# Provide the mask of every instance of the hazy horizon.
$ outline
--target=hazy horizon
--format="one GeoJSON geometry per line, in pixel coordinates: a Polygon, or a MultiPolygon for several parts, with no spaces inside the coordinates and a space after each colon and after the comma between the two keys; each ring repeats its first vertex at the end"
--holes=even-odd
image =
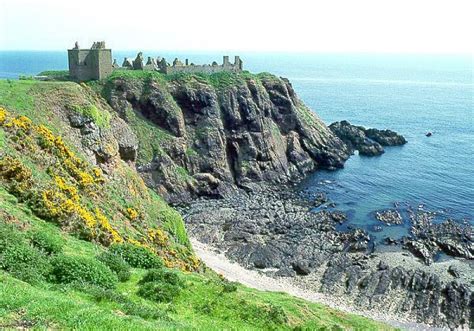
{"type": "Polygon", "coordinates": [[[142,2],[138,4],[101,2],[86,0],[79,2],[66,2],[58,0],[18,0],[14,1],[0,0],[0,51],[59,51],[73,47],[76,40],[82,48],[89,48],[93,41],[106,41],[108,48],[121,51],[135,50],[156,51],[279,53],[398,54],[446,54],[463,55],[474,54],[471,33],[474,29],[471,15],[474,4],[468,0],[448,1],[368,0],[353,1],[311,2],[296,0],[289,5],[287,1],[280,0],[259,2],[248,0],[224,3],[213,0],[190,1],[184,0],[179,3],[142,2]]]}

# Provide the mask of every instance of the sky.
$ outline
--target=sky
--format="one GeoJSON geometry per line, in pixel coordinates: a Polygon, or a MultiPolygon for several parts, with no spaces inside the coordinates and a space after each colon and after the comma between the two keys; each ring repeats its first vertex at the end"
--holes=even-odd
{"type": "Polygon", "coordinates": [[[325,1],[303,0],[192,0],[154,1],[54,0],[0,0],[0,50],[62,50],[73,47],[75,40],[84,48],[89,48],[93,41],[106,41],[107,47],[117,50],[158,50],[300,52],[358,52],[381,53],[441,53],[474,54],[474,0],[329,0],[325,1]]]}

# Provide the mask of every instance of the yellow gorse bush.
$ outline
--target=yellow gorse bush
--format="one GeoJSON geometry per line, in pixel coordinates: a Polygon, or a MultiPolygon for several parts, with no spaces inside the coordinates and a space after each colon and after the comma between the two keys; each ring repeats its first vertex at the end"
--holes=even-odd
{"type": "Polygon", "coordinates": [[[6,156],[0,159],[0,179],[2,179],[9,183],[9,190],[19,196],[21,196],[28,192],[32,185],[32,174],[31,170],[23,165],[20,160],[13,158],[9,156],[6,156]]]}
{"type": "Polygon", "coordinates": [[[35,202],[36,211],[43,217],[55,220],[61,223],[72,218],[76,218],[82,226],[80,230],[91,239],[97,238],[101,234],[105,234],[104,239],[107,243],[124,241],[118,232],[112,227],[104,214],[97,208],[92,212],[82,205],[81,199],[78,188],[90,188],[104,182],[102,171],[96,167],[89,167],[87,163],[76,156],[74,152],[70,150],[61,137],[54,135],[52,131],[43,125],[33,125],[32,121],[26,116],[13,117],[5,109],[0,107],[0,125],[15,133],[28,133],[21,136],[25,139],[32,139],[29,143],[35,143],[35,137],[40,148],[49,152],[58,158],[59,162],[56,168],[51,171],[56,172],[63,168],[70,177],[66,178],[56,174],[52,174],[53,181],[47,188],[31,189],[31,170],[24,166],[20,160],[9,156],[0,159],[0,178],[13,182],[16,188],[23,186],[23,190],[29,189],[30,199],[35,202]]]}
{"type": "Polygon", "coordinates": [[[7,119],[3,125],[7,128],[14,128],[21,129],[25,131],[29,131],[32,127],[32,122],[28,117],[24,116],[17,116],[19,117],[8,118],[7,116],[7,119]]]}
{"type": "Polygon", "coordinates": [[[156,245],[160,247],[163,247],[167,245],[169,239],[166,233],[161,229],[153,229],[153,228],[148,230],[148,240],[156,245]]]}
{"type": "Polygon", "coordinates": [[[99,222],[101,229],[107,233],[111,236],[111,241],[114,243],[118,243],[123,242],[123,238],[120,235],[110,224],[108,220],[105,215],[103,215],[101,211],[97,208],[95,210],[95,215],[97,219],[99,222]]]}
{"type": "Polygon", "coordinates": [[[139,216],[139,212],[133,208],[129,207],[126,209],[127,215],[127,216],[131,221],[136,220],[139,216]]]}
{"type": "Polygon", "coordinates": [[[0,126],[4,124],[7,118],[7,116],[10,114],[2,107],[0,107],[0,126]]]}
{"type": "MultiPolygon", "coordinates": [[[[41,155],[35,160],[43,162],[41,150],[56,158],[47,171],[51,178],[50,182],[44,183],[35,182],[31,171],[20,159],[8,155],[0,156],[0,180],[7,184],[7,189],[13,194],[26,200],[38,216],[57,222],[66,228],[77,232],[91,240],[97,241],[107,245],[126,241],[134,245],[143,247],[162,257],[167,267],[177,267],[183,270],[198,270],[199,262],[191,253],[178,254],[172,248],[170,239],[165,231],[160,228],[153,228],[147,229],[146,223],[136,237],[140,240],[127,236],[123,237],[110,223],[103,210],[94,205],[90,206],[86,205],[84,193],[94,201],[98,201],[99,187],[105,180],[101,169],[97,167],[92,167],[76,155],[67,145],[60,136],[55,135],[52,131],[43,125],[36,125],[26,116],[13,116],[5,109],[0,106],[0,127],[5,128],[6,132],[12,134],[11,140],[17,150],[24,151],[25,148],[34,155],[41,155]]],[[[152,201],[146,186],[140,177],[128,176],[127,185],[133,197],[152,201]]],[[[131,221],[144,218],[144,214],[132,207],[127,207],[124,212],[125,216],[131,221]]]]}

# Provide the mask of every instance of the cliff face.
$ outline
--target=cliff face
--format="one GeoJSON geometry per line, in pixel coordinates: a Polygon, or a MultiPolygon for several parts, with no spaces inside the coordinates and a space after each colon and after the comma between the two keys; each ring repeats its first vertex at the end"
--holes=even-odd
{"type": "Polygon", "coordinates": [[[133,129],[139,138],[138,167],[148,185],[172,201],[185,200],[197,195],[225,195],[236,187],[248,187],[254,182],[263,181],[277,183],[290,181],[318,168],[333,168],[342,167],[349,154],[345,144],[330,131],[322,121],[299,100],[288,80],[269,75],[233,74],[224,73],[208,77],[194,75],[178,76],[164,79],[162,75],[139,79],[117,76],[110,78],[104,90],[109,103],[133,129]],[[148,126],[148,131],[142,128],[148,126]]]}

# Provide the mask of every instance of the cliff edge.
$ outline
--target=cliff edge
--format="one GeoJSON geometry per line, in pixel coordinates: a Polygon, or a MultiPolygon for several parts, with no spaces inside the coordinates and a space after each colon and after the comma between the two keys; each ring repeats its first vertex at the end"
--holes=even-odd
{"type": "Polygon", "coordinates": [[[138,148],[137,167],[148,185],[171,202],[185,201],[197,196],[225,196],[236,188],[247,188],[256,182],[282,183],[297,179],[318,168],[341,168],[350,154],[345,144],[327,128],[325,124],[297,98],[289,80],[268,74],[232,73],[221,73],[210,75],[162,75],[156,73],[117,71],[100,88],[102,94],[115,111],[128,123],[140,141],[138,148]]]}

